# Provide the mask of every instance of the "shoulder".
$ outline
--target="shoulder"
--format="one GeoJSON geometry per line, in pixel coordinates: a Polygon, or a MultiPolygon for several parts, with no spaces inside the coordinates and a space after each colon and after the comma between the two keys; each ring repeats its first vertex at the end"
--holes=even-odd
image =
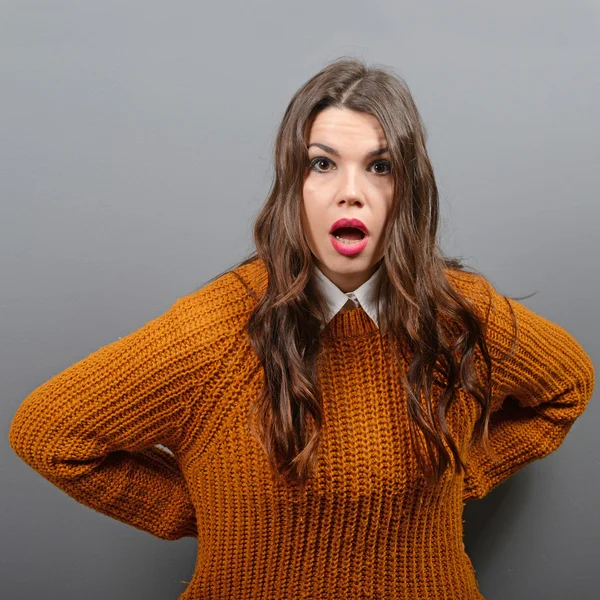
{"type": "Polygon", "coordinates": [[[535,315],[532,310],[511,297],[504,294],[486,277],[476,272],[466,271],[455,269],[446,269],[447,278],[455,290],[467,303],[483,323],[489,333],[488,337],[494,337],[499,334],[504,338],[511,339],[515,335],[518,317],[524,318],[531,315],[535,315]]]}
{"type": "Polygon", "coordinates": [[[476,308],[486,310],[500,295],[494,288],[490,281],[481,274],[469,271],[457,269],[448,268],[444,270],[448,281],[454,289],[459,294],[476,308]]]}
{"type": "Polygon", "coordinates": [[[256,260],[225,272],[209,281],[194,291],[178,298],[171,310],[183,326],[194,329],[201,328],[209,336],[213,338],[234,335],[242,331],[259,297],[266,290],[266,269],[262,260],[256,260]]]}
{"type": "Polygon", "coordinates": [[[266,291],[268,282],[268,273],[267,268],[263,260],[259,258],[256,258],[251,261],[247,262],[232,270],[232,274],[240,281],[250,296],[257,302],[266,291]]]}

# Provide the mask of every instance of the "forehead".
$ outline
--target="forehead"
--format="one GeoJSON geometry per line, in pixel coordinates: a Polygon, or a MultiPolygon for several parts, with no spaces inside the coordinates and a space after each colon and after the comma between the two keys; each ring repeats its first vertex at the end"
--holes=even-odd
{"type": "Polygon", "coordinates": [[[329,141],[333,144],[336,139],[339,143],[346,139],[355,143],[360,142],[366,145],[380,144],[385,146],[386,140],[385,135],[377,118],[369,114],[345,108],[328,107],[317,114],[310,128],[308,143],[317,141],[324,142],[329,141]]]}

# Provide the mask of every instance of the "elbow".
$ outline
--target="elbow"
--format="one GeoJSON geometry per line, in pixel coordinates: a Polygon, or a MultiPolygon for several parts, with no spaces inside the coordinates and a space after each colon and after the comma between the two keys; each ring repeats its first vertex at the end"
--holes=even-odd
{"type": "Polygon", "coordinates": [[[579,413],[583,412],[592,398],[595,386],[595,370],[590,356],[582,350],[583,356],[577,365],[577,376],[575,382],[574,389],[579,400],[579,413]]]}
{"type": "Polygon", "coordinates": [[[565,379],[565,385],[557,397],[558,405],[565,406],[565,415],[569,416],[572,422],[583,413],[592,398],[595,386],[595,369],[590,356],[586,352],[581,345],[572,338],[571,339],[569,358],[557,366],[557,376],[565,379]]]}
{"type": "Polygon", "coordinates": [[[33,432],[36,428],[31,422],[24,405],[22,405],[15,414],[10,424],[8,436],[9,444],[14,453],[31,466],[37,453],[34,446],[35,436],[33,432]]]}
{"type": "Polygon", "coordinates": [[[21,405],[14,416],[10,424],[8,435],[9,444],[14,453],[27,464],[45,477],[51,476],[55,470],[52,466],[57,464],[56,451],[59,445],[56,440],[52,439],[52,428],[48,426],[47,416],[44,412],[37,409],[34,395],[30,396],[21,405]]]}
{"type": "Polygon", "coordinates": [[[573,421],[581,415],[587,407],[594,393],[594,389],[596,381],[594,366],[590,357],[581,349],[578,359],[572,366],[571,371],[571,383],[568,389],[568,394],[571,398],[571,408],[573,421]]]}

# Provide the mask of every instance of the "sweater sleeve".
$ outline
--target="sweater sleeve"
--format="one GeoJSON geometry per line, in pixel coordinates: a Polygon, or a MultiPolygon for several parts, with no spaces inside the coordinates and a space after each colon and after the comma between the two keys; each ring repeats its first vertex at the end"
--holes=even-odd
{"type": "Polygon", "coordinates": [[[463,499],[479,499],[531,461],[545,457],[559,447],[576,419],[585,409],[592,395],[595,383],[594,368],[590,358],[578,342],[563,328],[516,301],[499,294],[488,281],[483,280],[478,302],[489,314],[486,338],[492,361],[492,412],[489,425],[490,455],[486,454],[478,445],[472,444],[467,455],[467,472],[464,483],[463,499]],[[513,321],[513,312],[516,319],[516,330],[513,321]],[[516,333],[516,345],[512,347],[516,333]]]}
{"type": "Polygon", "coordinates": [[[175,456],[191,414],[192,402],[204,380],[211,378],[215,353],[214,335],[209,336],[210,325],[196,306],[200,299],[191,294],[177,300],[166,313],[150,321],[140,329],[103,347],[76,363],[35,389],[21,404],[10,425],[9,443],[18,456],[45,478],[79,502],[97,511],[161,538],[169,540],[197,536],[195,512],[185,481],[175,456]],[[158,444],[173,450],[174,454],[160,448],[158,444]]]}

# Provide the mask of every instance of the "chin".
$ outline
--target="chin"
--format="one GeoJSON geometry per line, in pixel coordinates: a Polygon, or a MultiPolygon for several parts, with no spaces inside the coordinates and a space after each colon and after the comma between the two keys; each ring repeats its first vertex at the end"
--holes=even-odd
{"type": "Polygon", "coordinates": [[[354,273],[358,271],[364,271],[372,267],[375,263],[370,257],[360,256],[354,256],[348,257],[337,254],[326,261],[318,261],[334,271],[341,273],[354,273]]]}

